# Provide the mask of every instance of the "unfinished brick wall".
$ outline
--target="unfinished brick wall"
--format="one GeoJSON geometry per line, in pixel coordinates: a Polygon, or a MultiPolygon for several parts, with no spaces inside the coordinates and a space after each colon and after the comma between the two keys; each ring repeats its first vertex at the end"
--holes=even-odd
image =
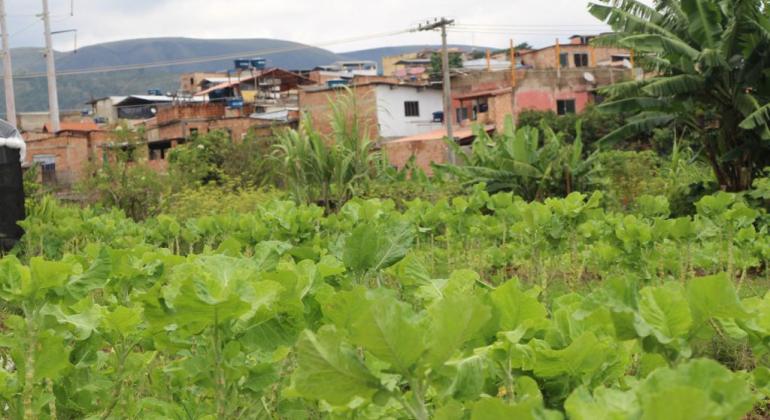
{"type": "Polygon", "coordinates": [[[156,119],[158,124],[160,125],[177,120],[206,119],[220,118],[225,115],[225,104],[220,102],[210,102],[208,103],[184,104],[177,104],[159,107],[156,119]]]}
{"type": "Polygon", "coordinates": [[[88,133],[66,133],[61,135],[44,138],[27,139],[27,149],[26,164],[32,164],[36,156],[49,156],[54,158],[57,182],[62,185],[67,186],[71,185],[83,177],[91,158],[94,154],[90,147],[88,133]]]}
{"type": "MultiPolygon", "coordinates": [[[[333,134],[332,121],[333,114],[331,104],[348,94],[348,90],[340,89],[327,89],[318,91],[308,90],[300,90],[299,100],[300,112],[307,114],[310,118],[314,127],[325,135],[333,134]]],[[[379,128],[377,116],[375,90],[373,85],[359,86],[351,88],[350,92],[355,98],[355,112],[350,112],[348,116],[350,122],[357,115],[360,123],[368,132],[371,138],[379,138],[379,128]]]]}
{"type": "Polygon", "coordinates": [[[409,160],[414,156],[416,165],[424,170],[427,174],[432,175],[431,163],[441,164],[446,163],[447,150],[447,146],[442,139],[436,139],[434,140],[408,141],[396,141],[383,144],[383,151],[386,155],[391,165],[400,169],[404,167],[409,160]]]}
{"type": "MultiPolygon", "coordinates": [[[[536,69],[556,69],[557,61],[556,47],[552,46],[544,49],[533,51],[522,56],[522,64],[532,66],[536,69]]],[[[568,64],[565,68],[575,68],[574,54],[587,54],[590,62],[592,47],[588,45],[561,44],[559,50],[559,54],[567,54],[568,64]]],[[[626,49],[599,47],[593,47],[593,55],[594,63],[589,63],[589,67],[581,67],[588,68],[599,63],[610,61],[613,55],[629,55],[630,51],[626,49]]]]}

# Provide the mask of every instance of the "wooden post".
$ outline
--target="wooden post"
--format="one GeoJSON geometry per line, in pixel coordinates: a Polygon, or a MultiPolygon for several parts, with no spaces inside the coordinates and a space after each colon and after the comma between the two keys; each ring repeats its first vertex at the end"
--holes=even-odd
{"type": "Polygon", "coordinates": [[[486,51],[486,69],[488,72],[491,71],[491,53],[489,48],[487,48],[486,51]]]}
{"type": "Polygon", "coordinates": [[[594,68],[597,66],[595,53],[595,49],[593,46],[589,46],[590,62],[590,67],[594,68]]]}
{"type": "Polygon", "coordinates": [[[516,78],[516,68],[515,51],[514,42],[512,38],[510,41],[510,50],[511,72],[511,87],[515,89],[517,81],[516,78]]]}
{"type": "Polygon", "coordinates": [[[630,61],[631,69],[634,69],[635,67],[635,54],[633,49],[631,50],[630,51],[630,61]]]}
{"type": "Polygon", "coordinates": [[[560,78],[561,76],[561,61],[560,63],[561,52],[559,40],[560,39],[556,38],[555,43],[555,51],[556,61],[557,77],[560,78]]]}

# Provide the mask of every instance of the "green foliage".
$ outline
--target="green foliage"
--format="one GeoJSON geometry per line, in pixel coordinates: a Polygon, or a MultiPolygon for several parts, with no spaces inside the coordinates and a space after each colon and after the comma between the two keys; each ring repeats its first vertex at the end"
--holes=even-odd
{"type": "Polygon", "coordinates": [[[371,179],[375,178],[380,164],[380,156],[374,149],[374,142],[358,117],[359,109],[354,95],[350,93],[331,104],[333,133],[326,137],[313,128],[309,116],[304,119],[297,130],[286,130],[278,134],[273,153],[277,176],[282,186],[289,190],[297,202],[306,202],[319,203],[329,210],[340,207],[353,196],[365,191],[371,179]]]}
{"type": "Polygon", "coordinates": [[[226,131],[214,131],[206,134],[194,136],[191,141],[173,149],[169,156],[169,177],[174,180],[176,190],[213,184],[221,186],[233,186],[237,188],[259,188],[271,181],[271,169],[267,158],[271,143],[270,139],[257,138],[252,131],[242,141],[233,140],[226,131]]]}
{"type": "MultiPolygon", "coordinates": [[[[439,80],[443,77],[443,70],[442,57],[441,53],[433,53],[430,58],[431,60],[430,75],[432,79],[439,80]]],[[[449,65],[450,70],[463,67],[463,52],[453,52],[451,51],[448,53],[449,65]]]]}
{"type": "Polygon", "coordinates": [[[644,69],[656,75],[650,78],[612,86],[603,91],[612,98],[599,107],[609,111],[632,115],[624,126],[605,136],[600,142],[607,144],[632,138],[640,133],[664,126],[678,126],[690,132],[703,148],[720,186],[729,191],[744,191],[751,187],[753,178],[769,163],[767,143],[770,133],[767,103],[770,98],[770,85],[764,71],[768,66],[768,57],[760,52],[770,48],[770,21],[763,13],[763,2],[759,0],[730,0],[719,3],[707,0],[690,0],[656,1],[650,6],[634,0],[604,0],[589,5],[590,12],[599,19],[611,25],[615,32],[594,42],[632,49],[644,69]]]}
{"type": "Polygon", "coordinates": [[[121,209],[130,217],[136,220],[140,220],[156,214],[162,205],[163,196],[169,191],[167,177],[150,168],[146,162],[146,150],[144,146],[143,131],[133,130],[123,123],[115,131],[115,142],[105,145],[102,151],[104,157],[103,162],[93,162],[88,170],[92,175],[83,179],[75,188],[88,196],[90,201],[109,207],[121,209]]]}
{"type": "Polygon", "coordinates": [[[518,117],[518,126],[540,128],[544,126],[563,136],[566,142],[571,143],[579,136],[589,150],[596,149],[595,143],[600,139],[623,125],[624,119],[622,115],[600,112],[595,106],[589,106],[579,114],[570,114],[559,116],[553,111],[523,110],[518,117]],[[577,133],[578,121],[581,121],[581,132],[577,133]]]}
{"type": "Polygon", "coordinates": [[[577,136],[572,144],[566,143],[563,136],[558,135],[547,126],[542,126],[543,138],[541,143],[541,132],[538,128],[524,127],[515,129],[509,116],[504,131],[491,138],[481,127],[476,127],[476,138],[471,153],[466,153],[455,144],[449,143],[449,147],[454,147],[463,164],[458,166],[450,165],[437,165],[438,170],[455,176],[465,185],[485,183],[490,192],[511,191],[529,200],[541,200],[548,196],[563,196],[575,191],[593,191],[600,183],[598,168],[595,164],[596,153],[584,158],[580,121],[576,125],[577,136]]]}
{"type": "Polygon", "coordinates": [[[527,202],[509,193],[490,194],[479,184],[470,194],[449,199],[407,201],[397,210],[394,201],[352,199],[329,215],[321,207],[267,198],[244,213],[222,212],[195,217],[167,214],[136,223],[121,212],[66,206],[44,197],[23,223],[27,232],[19,255],[0,258],[0,302],[4,309],[0,345],[0,402],[7,418],[451,418],[743,418],[768,395],[770,352],[770,294],[760,276],[770,256],[770,245],[762,212],[749,206],[740,195],[721,193],[699,199],[693,217],[673,217],[666,197],[643,196],[632,211],[623,214],[603,208],[601,192],[527,202]]]}

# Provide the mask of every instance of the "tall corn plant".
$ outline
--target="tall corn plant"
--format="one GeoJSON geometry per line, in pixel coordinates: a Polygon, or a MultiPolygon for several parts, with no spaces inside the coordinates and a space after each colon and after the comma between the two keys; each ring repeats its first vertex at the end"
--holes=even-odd
{"type": "Polygon", "coordinates": [[[767,70],[770,65],[770,25],[766,0],[653,0],[651,7],[637,0],[598,0],[589,4],[589,11],[596,17],[612,26],[616,33],[594,40],[598,44],[619,46],[633,50],[642,66],[654,76],[647,79],[620,83],[603,90],[610,100],[601,105],[600,109],[633,115],[625,126],[607,135],[599,142],[609,144],[629,138],[653,128],[675,124],[689,128],[699,140],[721,186],[728,191],[741,191],[750,188],[753,179],[770,161],[770,104],[770,74],[767,70]]]}
{"type": "Polygon", "coordinates": [[[374,142],[369,138],[369,134],[359,117],[359,108],[354,95],[349,92],[336,98],[331,102],[332,134],[324,135],[314,128],[309,117],[305,116],[297,130],[288,130],[278,133],[272,156],[276,163],[276,170],[285,187],[289,190],[297,201],[307,203],[311,202],[323,205],[327,212],[339,207],[352,197],[364,191],[376,172],[379,153],[374,150],[374,142]]]}
{"type": "Polygon", "coordinates": [[[491,137],[482,127],[475,127],[476,139],[470,153],[463,150],[454,142],[448,142],[463,163],[459,165],[435,165],[438,171],[455,177],[466,186],[484,182],[490,192],[511,191],[529,200],[541,200],[548,196],[565,196],[576,190],[592,190],[601,183],[600,168],[596,161],[596,153],[584,158],[580,122],[576,126],[578,135],[572,144],[567,143],[551,129],[544,125],[539,129],[535,127],[514,127],[512,118],[508,117],[503,132],[491,137]]]}

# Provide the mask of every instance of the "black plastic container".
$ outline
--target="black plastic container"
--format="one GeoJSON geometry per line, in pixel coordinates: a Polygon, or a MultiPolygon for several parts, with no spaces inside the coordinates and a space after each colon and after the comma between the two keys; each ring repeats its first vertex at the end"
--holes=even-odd
{"type": "Polygon", "coordinates": [[[17,241],[21,238],[23,231],[17,222],[25,218],[24,197],[22,173],[20,161],[20,150],[3,146],[0,146],[0,249],[7,251],[14,246],[17,241]]]}

